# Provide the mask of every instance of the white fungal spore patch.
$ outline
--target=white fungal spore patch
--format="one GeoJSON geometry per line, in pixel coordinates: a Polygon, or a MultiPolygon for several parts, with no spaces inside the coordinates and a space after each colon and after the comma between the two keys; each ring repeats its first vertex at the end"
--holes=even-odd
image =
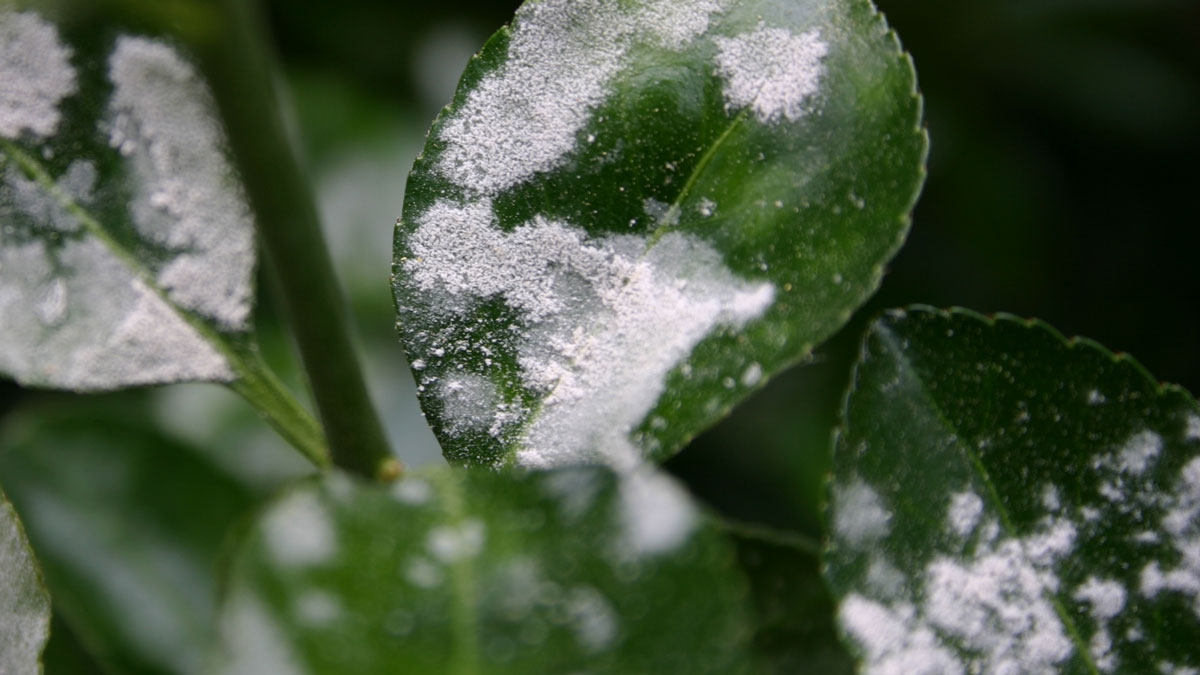
{"type": "Polygon", "coordinates": [[[729,38],[714,38],[719,50],[716,60],[718,71],[725,81],[724,94],[729,108],[751,108],[760,122],[769,123],[784,119],[793,122],[806,115],[809,100],[818,91],[824,72],[823,60],[830,50],[816,29],[797,35],[786,29],[760,25],[756,30],[729,38]]]}
{"type": "Polygon", "coordinates": [[[486,527],[483,522],[477,519],[468,519],[456,525],[437,526],[430,531],[426,539],[426,549],[435,560],[445,564],[449,564],[478,556],[483,550],[486,539],[486,527]]]}
{"type": "Polygon", "coordinates": [[[833,492],[833,525],[835,533],[847,543],[856,548],[885,537],[890,531],[891,512],[886,508],[877,492],[860,479],[856,478],[847,484],[836,486],[833,492]]]}
{"type": "Polygon", "coordinates": [[[1187,417],[1185,425],[1185,431],[1184,438],[1188,441],[1200,441],[1200,415],[1192,414],[1187,417]]]}
{"type": "Polygon", "coordinates": [[[589,586],[581,586],[570,589],[565,602],[565,611],[577,642],[587,652],[599,652],[610,646],[618,635],[618,615],[609,600],[598,590],[589,586]]]}
{"type": "Polygon", "coordinates": [[[774,298],[773,285],[739,280],[725,268],[718,253],[702,241],[678,232],[665,234],[648,252],[644,238],[630,235],[590,240],[581,229],[540,217],[507,233],[494,226],[490,203],[485,200],[464,206],[441,201],[419,218],[420,225],[409,241],[414,257],[403,263],[413,282],[428,295],[431,311],[469,314],[481,299],[499,296],[524,319],[515,335],[522,382],[541,396],[541,407],[525,429],[517,461],[528,466],[548,467],[586,460],[599,460],[621,469],[642,457],[629,436],[663,393],[667,374],[716,328],[738,328],[765,312],[774,298]],[[602,448],[598,456],[580,456],[602,448]]]}
{"type": "Polygon", "coordinates": [[[174,303],[217,321],[224,329],[245,330],[250,312],[254,255],[253,226],[249,210],[224,153],[224,138],[210,93],[194,68],[166,44],[139,37],[120,37],[109,60],[109,76],[114,86],[109,113],[109,143],[131,162],[135,198],[129,209],[140,233],[169,252],[171,258],[157,271],[157,280],[174,303]]]}
{"type": "Polygon", "coordinates": [[[337,554],[338,545],[336,532],[331,516],[316,495],[306,492],[295,492],[287,497],[268,512],[263,522],[263,535],[268,552],[277,564],[283,567],[319,565],[327,562],[337,554]]]}
{"type": "Polygon", "coordinates": [[[40,238],[19,244],[8,243],[0,234],[0,327],[0,371],[12,374],[18,381],[84,391],[108,390],[119,386],[190,380],[228,381],[234,376],[225,358],[206,342],[153,291],[131,273],[127,266],[95,238],[72,239],[52,251],[40,238]]]}
{"type": "MultiPolygon", "coordinates": [[[[868,580],[876,599],[852,593],[843,602],[837,618],[867,655],[864,672],[873,675],[911,673],[1056,673],[1074,649],[1051,601],[1061,585],[1054,568],[1058,561],[1071,553],[1077,532],[1069,520],[1046,520],[1037,532],[1022,538],[982,537],[974,553],[966,557],[939,556],[926,565],[920,590],[909,587],[908,598],[880,591],[868,580]]],[[[965,535],[978,528],[990,529],[989,523],[978,524],[978,516],[964,517],[976,512],[966,491],[952,500],[946,519],[957,532],[956,523],[977,522],[965,535]]]]}
{"type": "Polygon", "coordinates": [[[485,432],[497,437],[511,420],[494,384],[484,376],[466,372],[446,376],[437,382],[435,390],[443,406],[442,414],[448,431],[455,436],[470,432],[485,432]]]}
{"type": "Polygon", "coordinates": [[[979,496],[969,490],[954,495],[951,500],[951,504],[947,518],[949,530],[959,537],[964,537],[975,529],[983,512],[983,503],[979,496]]]}
{"type": "Polygon", "coordinates": [[[523,5],[517,12],[510,34],[506,61],[472,90],[463,105],[447,121],[439,136],[447,144],[437,166],[442,174],[464,188],[480,194],[495,194],[518,184],[537,173],[553,170],[576,145],[577,137],[590,119],[593,109],[606,98],[610,81],[623,67],[629,47],[638,41],[678,50],[709,28],[710,16],[720,10],[723,3],[707,0],[680,2],[651,0],[626,8],[613,0],[547,0],[523,5]]]}
{"type": "Polygon", "coordinates": [[[60,102],[76,91],[76,73],[70,62],[72,53],[61,41],[56,27],[32,12],[16,12],[0,6],[0,136],[15,140],[26,131],[39,139],[54,135],[61,120],[60,102]]]}
{"type": "Polygon", "coordinates": [[[1200,618],[1200,457],[1195,457],[1182,467],[1177,484],[1167,503],[1167,510],[1161,521],[1161,529],[1167,534],[1181,561],[1171,569],[1164,569],[1157,560],[1144,566],[1140,576],[1140,591],[1143,596],[1152,598],[1165,591],[1182,594],[1190,600],[1195,614],[1200,618]]]}
{"type": "Polygon", "coordinates": [[[651,556],[670,552],[680,547],[691,535],[697,524],[697,514],[688,494],[670,478],[652,469],[643,467],[620,474],[618,514],[622,534],[621,541],[622,549],[637,556],[651,556]]]}
{"type": "Polygon", "coordinates": [[[1112,638],[1108,623],[1124,609],[1126,601],[1126,590],[1119,582],[1112,580],[1101,580],[1092,576],[1076,589],[1072,597],[1078,601],[1091,605],[1091,614],[1098,627],[1089,642],[1089,650],[1093,661],[1102,672],[1114,672],[1117,664],[1117,657],[1112,650],[1112,638]]]}
{"type": "Polygon", "coordinates": [[[1121,471],[1138,477],[1146,471],[1162,452],[1163,448],[1163,440],[1159,435],[1151,431],[1146,430],[1133,435],[1120,450],[1118,454],[1118,465],[1121,471]]]}

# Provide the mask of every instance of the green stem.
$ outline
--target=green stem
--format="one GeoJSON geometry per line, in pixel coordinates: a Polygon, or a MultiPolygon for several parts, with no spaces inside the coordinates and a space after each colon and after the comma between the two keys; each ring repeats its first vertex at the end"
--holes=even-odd
{"type": "Polygon", "coordinates": [[[323,469],[330,465],[331,461],[321,427],[305,408],[301,406],[256,353],[249,358],[244,358],[238,364],[239,378],[229,385],[231,389],[239,394],[256,408],[262,417],[284,438],[316,466],[323,469]]]}
{"type": "Polygon", "coordinates": [[[329,443],[334,465],[370,477],[384,477],[396,469],[382,426],[370,400],[349,329],[350,320],[323,237],[310,184],[286,131],[272,57],[264,46],[266,38],[254,3],[243,0],[221,0],[225,25],[210,38],[193,43],[203,60],[259,225],[259,232],[269,265],[276,274],[329,443]]]}

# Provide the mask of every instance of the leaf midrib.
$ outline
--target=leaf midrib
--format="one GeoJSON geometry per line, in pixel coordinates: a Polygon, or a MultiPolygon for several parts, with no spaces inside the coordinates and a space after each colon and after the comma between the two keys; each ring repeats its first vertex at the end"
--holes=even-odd
{"type": "MultiPolygon", "coordinates": [[[[716,154],[729,138],[745,121],[750,113],[750,108],[745,108],[729,122],[725,129],[716,139],[698,161],[674,200],[659,221],[660,225],[650,233],[647,244],[638,258],[644,258],[666,233],[678,226],[668,224],[682,215],[681,205],[687,198],[703,173],[707,170],[716,154]]],[[[555,383],[551,389],[538,397],[536,405],[522,425],[522,430],[527,429],[535,423],[540,416],[546,401],[551,398],[558,389],[559,383],[555,383]]],[[[523,442],[519,440],[508,447],[504,461],[513,464],[517,452],[524,447],[523,442]]]]}
{"type": "Polygon", "coordinates": [[[175,303],[159,285],[152,272],[132,253],[112,236],[95,217],[69,195],[65,194],[41,164],[7,139],[0,139],[0,152],[9,156],[47,194],[78,219],[88,234],[96,238],[161,300],[207,342],[219,350],[235,373],[235,379],[243,376],[247,370],[243,353],[227,340],[225,336],[199,317],[175,303]]]}
{"type": "MultiPolygon", "coordinates": [[[[962,442],[963,435],[959,433],[958,427],[947,418],[945,410],[939,405],[926,386],[924,380],[895,335],[889,328],[881,324],[876,327],[875,332],[886,345],[898,362],[901,369],[909,373],[916,384],[923,400],[934,413],[944,429],[953,436],[965,459],[976,472],[984,485],[992,507],[998,513],[1002,527],[1007,535],[1020,543],[1020,537],[991,477],[978,453],[968,444],[962,442]]],[[[1093,675],[1102,675],[1092,657],[1089,644],[1082,637],[1077,626],[1056,594],[1050,592],[1044,584],[1039,584],[1043,598],[1050,602],[1086,666],[1093,675]]],[[[1022,545],[1022,555],[1029,562],[1028,555],[1022,545]]]]}

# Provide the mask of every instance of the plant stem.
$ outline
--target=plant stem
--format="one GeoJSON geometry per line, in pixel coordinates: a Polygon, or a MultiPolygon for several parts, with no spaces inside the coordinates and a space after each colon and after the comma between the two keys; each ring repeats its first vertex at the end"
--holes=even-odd
{"type": "Polygon", "coordinates": [[[323,237],[310,183],[289,140],[276,84],[275,69],[255,3],[244,0],[220,0],[225,25],[208,39],[194,44],[205,66],[255,213],[267,260],[280,282],[285,310],[291,321],[331,452],[333,465],[374,479],[394,472],[396,464],[369,396],[350,333],[350,319],[323,237]]]}
{"type": "Polygon", "coordinates": [[[263,418],[284,438],[316,466],[322,469],[329,467],[331,460],[321,427],[304,408],[299,405],[295,399],[263,361],[259,354],[248,355],[238,361],[238,379],[228,386],[255,407],[263,418]]]}

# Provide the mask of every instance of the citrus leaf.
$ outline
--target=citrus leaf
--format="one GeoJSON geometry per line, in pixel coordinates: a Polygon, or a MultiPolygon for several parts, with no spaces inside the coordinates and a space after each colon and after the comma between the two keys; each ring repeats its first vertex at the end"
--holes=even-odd
{"type": "Polygon", "coordinates": [[[37,563],[16,512],[0,490],[0,585],[0,672],[15,675],[38,673],[42,671],[40,659],[49,635],[51,612],[49,595],[41,578],[37,563]]]}
{"type": "Polygon", "coordinates": [[[253,493],[194,450],[144,427],[144,420],[129,421],[130,413],[100,405],[63,411],[30,409],[12,415],[0,435],[0,480],[23,515],[31,542],[40,559],[60,617],[68,622],[87,651],[111,673],[201,673],[214,636],[217,591],[216,566],[229,528],[252,507],[253,493]]]}
{"type": "Polygon", "coordinates": [[[399,328],[420,386],[423,406],[449,458],[465,462],[543,467],[598,460],[617,466],[667,457],[785,366],[794,363],[836,330],[877,287],[884,264],[901,244],[923,172],[925,142],[911,64],[882,19],[866,0],[783,3],[766,0],[531,0],[469,63],[452,104],[433,125],[427,145],[409,177],[404,213],[395,235],[394,282],[399,328]]]}
{"type": "Polygon", "coordinates": [[[1158,384],[1135,362],[1083,339],[1066,340],[1042,323],[1003,316],[990,320],[964,311],[942,312],[921,308],[891,313],[875,323],[867,338],[845,409],[845,427],[837,442],[831,501],[832,540],[827,551],[828,580],[840,602],[839,623],[865,661],[865,673],[1024,673],[1195,672],[1200,662],[1200,408],[1182,389],[1158,384]]]}
{"type": "Polygon", "coordinates": [[[176,48],[156,38],[117,34],[91,16],[65,17],[61,27],[37,12],[0,8],[0,215],[0,370],[25,384],[85,391],[188,380],[231,381],[240,377],[249,337],[255,255],[252,217],[226,153],[224,136],[208,88],[191,62],[176,48]]]}
{"type": "Polygon", "coordinates": [[[664,476],[643,471],[619,477],[598,467],[533,474],[441,469],[402,480],[390,488],[357,485],[338,473],[294,488],[265,510],[234,558],[221,616],[222,644],[218,673],[354,672],[359,673],[730,673],[742,672],[749,657],[745,581],[738,575],[729,543],[694,512],[685,492],[664,476]]]}

